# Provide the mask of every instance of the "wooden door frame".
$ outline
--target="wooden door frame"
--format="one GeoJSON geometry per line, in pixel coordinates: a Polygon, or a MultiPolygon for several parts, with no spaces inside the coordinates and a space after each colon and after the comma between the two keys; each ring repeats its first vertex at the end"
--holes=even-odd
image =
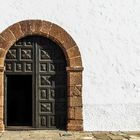
{"type": "Polygon", "coordinates": [[[67,64],[67,69],[66,67],[67,73],[67,109],[68,113],[67,118],[67,130],[76,131],[82,131],[83,129],[83,119],[82,110],[83,106],[82,101],[82,73],[83,69],[81,55],[79,49],[77,45],[70,35],[63,29],[59,26],[53,23],[47,21],[37,20],[26,20],[14,24],[9,27],[0,34],[0,131],[4,131],[5,127],[4,122],[4,69],[5,71],[4,64],[6,54],[9,49],[15,42],[24,37],[34,35],[38,35],[46,37],[50,39],[60,46],[64,53],[66,58],[67,64]]]}

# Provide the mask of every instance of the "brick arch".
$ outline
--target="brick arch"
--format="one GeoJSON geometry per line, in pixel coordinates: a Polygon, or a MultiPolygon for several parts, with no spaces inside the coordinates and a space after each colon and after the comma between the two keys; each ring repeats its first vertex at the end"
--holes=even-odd
{"type": "Polygon", "coordinates": [[[0,130],[3,131],[5,127],[4,124],[4,94],[4,63],[5,57],[7,52],[14,43],[20,39],[24,37],[34,35],[38,35],[46,37],[57,43],[62,49],[66,57],[67,65],[68,65],[66,69],[67,71],[67,89],[68,107],[67,109],[68,113],[67,126],[67,130],[75,130],[79,131],[83,130],[83,126],[82,107],[82,71],[83,71],[81,55],[80,54],[79,49],[75,42],[72,38],[64,29],[57,25],[53,23],[47,21],[37,20],[27,20],[16,23],[9,27],[0,34],[0,130]]]}

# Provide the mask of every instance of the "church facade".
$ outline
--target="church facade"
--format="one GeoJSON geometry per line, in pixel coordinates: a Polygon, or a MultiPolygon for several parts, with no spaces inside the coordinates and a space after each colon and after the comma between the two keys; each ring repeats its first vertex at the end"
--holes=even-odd
{"type": "Polygon", "coordinates": [[[140,129],[140,68],[140,21],[140,2],[136,0],[132,0],[128,1],[124,0],[86,0],[65,0],[53,1],[45,0],[40,1],[26,0],[4,0],[0,5],[0,94],[0,131],[20,129],[39,129],[81,131],[116,131],[120,130],[125,131],[134,130],[136,131],[140,129]]]}

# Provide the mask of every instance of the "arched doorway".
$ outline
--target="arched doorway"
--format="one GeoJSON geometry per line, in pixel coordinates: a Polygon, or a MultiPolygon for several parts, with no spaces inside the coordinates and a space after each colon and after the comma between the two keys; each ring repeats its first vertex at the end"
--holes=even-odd
{"type": "Polygon", "coordinates": [[[5,105],[5,123],[7,127],[16,126],[31,126],[36,128],[53,129],[65,129],[67,120],[67,95],[66,64],[66,60],[62,50],[58,45],[49,39],[39,36],[28,36],[18,41],[8,50],[5,61],[5,98],[6,96],[5,105]]]}
{"type": "MultiPolygon", "coordinates": [[[[9,27],[0,34],[0,131],[4,130],[6,125],[4,122],[5,118],[4,113],[4,100],[5,94],[4,89],[5,85],[4,78],[4,74],[6,69],[4,65],[6,57],[6,55],[8,51],[15,43],[16,42],[22,38],[29,36],[42,36],[47,38],[55,43],[60,47],[64,54],[65,55],[67,67],[66,66],[67,86],[67,119],[65,123],[66,123],[66,130],[70,130],[79,131],[83,130],[83,121],[82,110],[83,106],[82,101],[82,71],[83,71],[81,55],[78,47],[74,40],[72,38],[64,29],[57,25],[53,23],[47,21],[37,20],[26,20],[14,24],[9,27]]],[[[33,81],[31,76],[26,78],[23,80],[31,81],[29,80],[33,81]]],[[[22,68],[20,67],[22,66],[18,65],[18,69],[22,68]]]]}

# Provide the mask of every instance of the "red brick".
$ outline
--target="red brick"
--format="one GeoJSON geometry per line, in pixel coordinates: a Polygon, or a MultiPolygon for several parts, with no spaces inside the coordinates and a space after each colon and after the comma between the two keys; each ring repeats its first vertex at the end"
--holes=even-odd
{"type": "Polygon", "coordinates": [[[70,97],[68,97],[68,106],[71,107],[81,107],[82,105],[82,97],[74,96],[70,97]]]}
{"type": "Polygon", "coordinates": [[[74,108],[68,108],[68,119],[74,119],[75,117],[75,112],[74,108]]]}
{"type": "Polygon", "coordinates": [[[82,120],[82,108],[80,107],[75,107],[75,119],[82,120]]]}

